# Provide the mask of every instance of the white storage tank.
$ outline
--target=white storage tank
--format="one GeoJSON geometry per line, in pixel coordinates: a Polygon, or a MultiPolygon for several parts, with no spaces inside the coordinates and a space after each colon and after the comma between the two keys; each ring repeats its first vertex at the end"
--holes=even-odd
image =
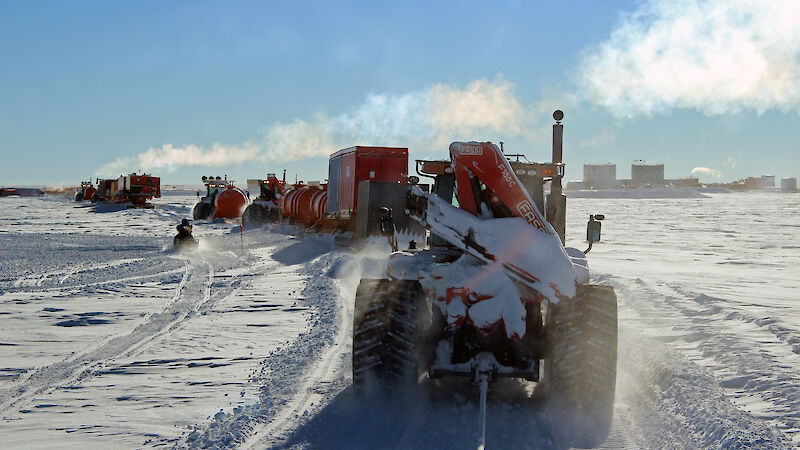
{"type": "Polygon", "coordinates": [[[611,188],[616,186],[616,165],[611,163],[607,164],[584,164],[583,170],[584,174],[583,182],[586,189],[605,188],[611,188]]]}
{"type": "Polygon", "coordinates": [[[640,186],[647,185],[652,185],[656,186],[665,184],[664,173],[664,164],[657,164],[642,162],[638,162],[631,165],[632,184],[640,186]]]}

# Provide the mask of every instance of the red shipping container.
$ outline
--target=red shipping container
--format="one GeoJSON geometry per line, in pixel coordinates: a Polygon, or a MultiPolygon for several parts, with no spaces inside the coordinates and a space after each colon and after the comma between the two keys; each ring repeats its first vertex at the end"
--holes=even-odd
{"type": "Polygon", "coordinates": [[[355,212],[358,199],[358,184],[362,181],[374,180],[381,181],[398,181],[408,173],[408,149],[404,148],[356,146],[344,149],[332,154],[330,158],[328,188],[328,214],[337,214],[342,217],[348,217],[355,212]]]}

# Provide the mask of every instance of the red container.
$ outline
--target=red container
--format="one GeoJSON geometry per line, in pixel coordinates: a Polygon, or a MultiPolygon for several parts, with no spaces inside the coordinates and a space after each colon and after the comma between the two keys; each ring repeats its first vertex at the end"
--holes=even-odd
{"type": "Polygon", "coordinates": [[[310,227],[321,222],[325,215],[327,203],[327,191],[315,186],[304,186],[290,191],[287,195],[282,198],[283,203],[282,207],[284,215],[302,223],[306,227],[310,227]]]}
{"type": "Polygon", "coordinates": [[[408,173],[408,149],[404,148],[356,146],[341,150],[331,155],[329,166],[328,195],[327,212],[342,217],[348,217],[356,212],[356,207],[358,200],[358,186],[361,181],[375,180],[380,181],[398,181],[408,173]]]}
{"type": "Polygon", "coordinates": [[[87,187],[83,194],[83,200],[88,201],[90,201],[92,197],[97,191],[96,187],[90,186],[88,187],[87,187]]]}
{"type": "Polygon", "coordinates": [[[219,192],[216,196],[214,201],[215,205],[215,210],[213,218],[236,218],[240,217],[243,211],[247,207],[248,200],[245,194],[241,189],[233,187],[229,187],[226,190],[219,192]]]}

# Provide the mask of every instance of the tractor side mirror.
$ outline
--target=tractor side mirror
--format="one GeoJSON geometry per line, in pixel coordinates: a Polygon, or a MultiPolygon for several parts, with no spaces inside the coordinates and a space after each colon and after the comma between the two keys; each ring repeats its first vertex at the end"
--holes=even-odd
{"type": "Polygon", "coordinates": [[[587,241],[589,246],[584,252],[585,254],[589,252],[592,248],[593,243],[600,241],[601,237],[601,222],[605,217],[601,214],[597,214],[595,215],[591,215],[587,224],[587,241]]]}
{"type": "Polygon", "coordinates": [[[587,224],[587,242],[592,243],[600,241],[601,235],[601,221],[591,220],[587,224]]]}

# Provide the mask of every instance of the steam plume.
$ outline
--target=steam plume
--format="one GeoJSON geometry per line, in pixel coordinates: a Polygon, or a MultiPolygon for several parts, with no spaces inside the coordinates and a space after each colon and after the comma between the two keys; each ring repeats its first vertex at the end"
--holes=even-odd
{"type": "Polygon", "coordinates": [[[714,169],[706,167],[695,167],[690,173],[699,177],[707,176],[705,177],[711,177],[717,179],[722,179],[722,173],[714,169]]]}
{"type": "Polygon", "coordinates": [[[126,170],[145,169],[165,169],[169,171],[181,166],[218,166],[254,161],[270,162],[275,161],[285,162],[315,156],[326,156],[343,147],[355,145],[396,145],[425,150],[436,148],[445,149],[452,140],[469,137],[486,138],[500,134],[511,137],[525,134],[531,127],[533,114],[518,101],[514,93],[514,85],[499,76],[492,80],[481,79],[473,81],[462,88],[440,83],[427,89],[397,95],[378,93],[369,94],[362,103],[333,117],[323,114],[318,114],[306,120],[300,119],[270,125],[260,138],[238,145],[214,144],[210,149],[192,145],[181,147],[165,144],[160,147],[152,147],[136,156],[120,158],[100,168],[97,173],[115,175],[126,170]]]}
{"type": "Polygon", "coordinates": [[[586,56],[579,70],[579,83],[586,98],[607,108],[618,117],[630,117],[665,112],[675,108],[695,109],[709,115],[750,111],[760,114],[771,109],[800,112],[800,4],[794,0],[757,1],[753,0],[651,0],[644,3],[638,11],[625,17],[609,38],[586,56]]]}

